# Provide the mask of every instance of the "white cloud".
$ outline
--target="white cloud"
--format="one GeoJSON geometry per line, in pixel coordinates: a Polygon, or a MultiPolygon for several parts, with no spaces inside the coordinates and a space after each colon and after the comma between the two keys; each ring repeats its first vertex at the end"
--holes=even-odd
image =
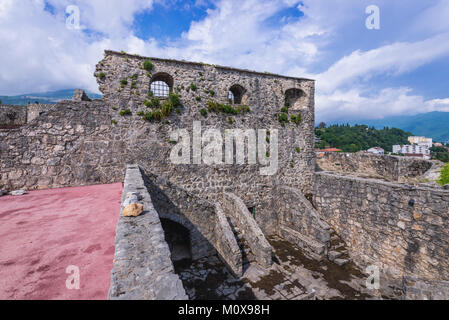
{"type": "MultiPolygon", "coordinates": [[[[357,0],[327,0],[241,1],[221,0],[214,2],[214,9],[208,9],[205,19],[192,22],[189,29],[178,38],[164,43],[155,38],[139,39],[131,31],[135,14],[154,9],[154,0],[113,1],[109,0],[47,0],[55,9],[55,16],[44,10],[44,0],[13,1],[1,0],[0,5],[0,44],[3,55],[0,61],[0,94],[15,94],[78,87],[99,91],[93,74],[96,63],[102,58],[104,49],[123,50],[143,55],[166,57],[206,62],[317,79],[316,109],[318,119],[375,118],[391,115],[439,110],[448,110],[448,98],[426,99],[407,87],[385,88],[373,93],[373,75],[388,75],[392,77],[409,72],[437,59],[449,55],[449,28],[447,17],[449,9],[447,0],[430,0],[425,4],[416,0],[400,7],[388,0],[378,0],[381,11],[381,30],[376,33],[369,33],[364,29],[365,9],[373,1],[357,0]],[[79,5],[81,12],[81,24],[84,30],[93,31],[95,37],[80,31],[68,30],[65,26],[65,6],[79,5]],[[285,9],[297,8],[305,14],[300,18],[280,18],[273,22],[273,17],[285,9]],[[388,20],[395,16],[394,23],[388,20]]],[[[204,7],[208,2],[197,0],[194,5],[204,7]]]]}
{"type": "Polygon", "coordinates": [[[398,42],[365,52],[358,50],[343,58],[333,65],[325,72],[317,76],[321,90],[324,92],[331,91],[343,85],[362,79],[366,81],[375,75],[388,73],[397,75],[411,71],[438,58],[449,55],[449,33],[445,33],[422,41],[411,43],[398,42]]]}

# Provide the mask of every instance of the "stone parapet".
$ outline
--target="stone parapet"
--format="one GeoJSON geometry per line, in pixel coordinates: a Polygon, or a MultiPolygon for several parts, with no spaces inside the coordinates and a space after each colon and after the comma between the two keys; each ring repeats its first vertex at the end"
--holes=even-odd
{"type": "Polygon", "coordinates": [[[123,203],[127,197],[128,193],[135,193],[139,195],[140,203],[144,205],[144,213],[137,217],[126,217],[120,216],[116,231],[115,250],[113,266],[111,273],[111,284],[108,296],[109,299],[132,300],[167,300],[188,299],[180,279],[174,272],[174,268],[170,256],[170,251],[164,237],[164,232],[157,212],[154,208],[151,198],[144,184],[140,169],[137,165],[127,165],[122,198],[122,211],[124,207],[123,203]]]}
{"type": "Polygon", "coordinates": [[[361,266],[376,265],[381,268],[381,276],[399,279],[408,275],[427,280],[449,280],[449,191],[439,189],[425,188],[342,175],[329,172],[319,172],[315,174],[314,201],[320,215],[337,233],[347,244],[351,258],[361,266]]]}

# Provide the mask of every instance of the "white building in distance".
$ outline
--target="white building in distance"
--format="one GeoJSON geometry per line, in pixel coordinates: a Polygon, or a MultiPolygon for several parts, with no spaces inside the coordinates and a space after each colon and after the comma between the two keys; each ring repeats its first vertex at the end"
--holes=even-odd
{"type": "Polygon", "coordinates": [[[423,146],[418,145],[414,144],[415,145],[393,145],[393,153],[398,153],[403,154],[407,156],[420,156],[426,159],[430,159],[430,151],[429,147],[423,145],[423,146]]]}
{"type": "Polygon", "coordinates": [[[384,155],[385,154],[385,150],[382,148],[378,147],[374,147],[369,149],[366,151],[369,153],[380,155],[384,155]]]}
{"type": "Polygon", "coordinates": [[[411,145],[413,145],[415,144],[419,146],[427,146],[425,147],[430,148],[433,146],[433,142],[432,138],[428,138],[420,136],[410,136],[409,138],[408,136],[408,141],[409,141],[411,145]]]}

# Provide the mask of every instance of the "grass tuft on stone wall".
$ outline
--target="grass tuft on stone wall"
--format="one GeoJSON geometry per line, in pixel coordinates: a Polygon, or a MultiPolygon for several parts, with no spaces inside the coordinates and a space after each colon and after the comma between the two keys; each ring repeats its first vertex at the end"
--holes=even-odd
{"type": "Polygon", "coordinates": [[[440,185],[444,185],[449,184],[449,164],[446,164],[442,170],[441,169],[441,174],[439,180],[437,181],[440,185]]]}

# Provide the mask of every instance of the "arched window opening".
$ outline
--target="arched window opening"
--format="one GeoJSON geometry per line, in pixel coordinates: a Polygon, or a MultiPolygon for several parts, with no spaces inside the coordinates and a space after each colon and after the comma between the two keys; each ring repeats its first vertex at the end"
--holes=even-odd
{"type": "Polygon", "coordinates": [[[244,96],[246,91],[242,86],[238,85],[234,85],[229,89],[228,98],[230,103],[233,104],[242,104],[244,100],[244,96]]]}
{"type": "Polygon", "coordinates": [[[151,93],[152,92],[153,96],[160,98],[166,98],[168,97],[170,92],[172,92],[173,84],[173,79],[169,74],[165,73],[159,73],[155,75],[154,75],[151,81],[150,88],[151,93]]]}
{"type": "Polygon", "coordinates": [[[288,89],[285,93],[285,105],[293,110],[298,110],[302,108],[305,101],[305,93],[301,89],[295,88],[290,88],[292,89],[288,89]]]}

